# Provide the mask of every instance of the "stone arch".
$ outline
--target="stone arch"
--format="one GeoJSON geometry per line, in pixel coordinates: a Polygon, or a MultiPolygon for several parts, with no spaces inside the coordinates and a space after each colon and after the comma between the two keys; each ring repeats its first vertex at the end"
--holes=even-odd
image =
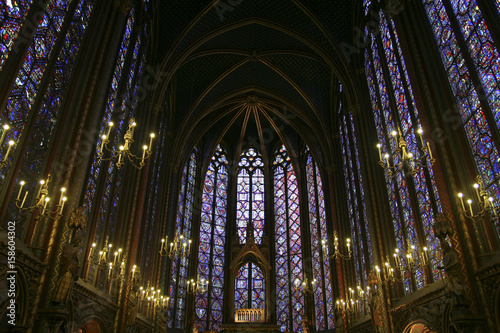
{"type": "Polygon", "coordinates": [[[431,329],[428,325],[428,323],[422,320],[416,320],[418,321],[414,321],[407,325],[403,332],[404,333],[436,333],[436,331],[431,329]]]}

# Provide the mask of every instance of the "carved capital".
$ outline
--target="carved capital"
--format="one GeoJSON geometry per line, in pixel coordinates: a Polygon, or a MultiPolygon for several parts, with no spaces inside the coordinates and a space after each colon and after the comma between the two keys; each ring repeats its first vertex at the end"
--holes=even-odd
{"type": "Polygon", "coordinates": [[[348,108],[349,113],[353,115],[354,116],[358,115],[360,112],[361,108],[360,104],[356,104],[354,105],[350,105],[348,108]]]}
{"type": "Polygon", "coordinates": [[[404,9],[405,4],[405,0],[386,0],[384,10],[392,16],[395,16],[402,12],[404,9]]]}
{"type": "Polygon", "coordinates": [[[132,0],[114,0],[114,6],[118,8],[120,11],[126,15],[129,13],[132,8],[132,0]]]}

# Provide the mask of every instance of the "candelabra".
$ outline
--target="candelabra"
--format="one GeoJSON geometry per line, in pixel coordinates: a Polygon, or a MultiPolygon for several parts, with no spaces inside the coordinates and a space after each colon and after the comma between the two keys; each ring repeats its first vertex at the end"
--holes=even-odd
{"type": "Polygon", "coordinates": [[[56,217],[60,217],[64,208],[65,203],[67,199],[64,195],[66,188],[61,188],[61,192],[58,204],[55,211],[51,212],[46,212],[48,203],[49,203],[50,199],[48,191],[48,184],[51,180],[51,175],[49,174],[46,180],[41,180],[39,189],[36,196],[34,205],[26,207],[24,206],[28,195],[29,191],[25,192],[21,202],[21,197],[23,190],[23,188],[26,183],[23,181],[20,182],[20,186],[18,194],[15,200],[15,204],[18,209],[21,213],[28,212],[32,212],[35,210],[41,210],[41,215],[49,215],[54,218],[56,217]]]}
{"type": "Polygon", "coordinates": [[[399,249],[397,247],[393,255],[394,259],[394,268],[391,264],[389,256],[386,257],[386,261],[384,264],[382,270],[379,266],[375,266],[375,270],[377,278],[382,284],[391,284],[398,281],[401,282],[406,273],[413,275],[416,270],[425,268],[428,264],[429,261],[428,256],[428,248],[424,246],[420,254],[416,249],[415,245],[408,244],[408,250],[406,254],[401,254],[399,249]],[[396,277],[396,269],[399,271],[401,278],[396,277]],[[385,272],[384,278],[380,275],[383,268],[385,272]],[[407,264],[406,267],[402,261],[403,257],[407,264]]]}
{"type": "Polygon", "coordinates": [[[197,293],[198,292],[202,294],[206,292],[208,288],[209,281],[202,278],[200,280],[199,275],[197,279],[197,280],[192,279],[187,281],[187,292],[191,294],[197,293]]]}
{"type": "Polygon", "coordinates": [[[379,164],[387,171],[390,176],[394,175],[396,171],[404,170],[413,176],[416,174],[416,168],[427,167],[432,166],[435,161],[432,155],[432,152],[430,148],[429,141],[425,143],[422,136],[423,131],[420,127],[417,131],[417,135],[421,144],[420,152],[421,151],[420,156],[414,154],[410,151],[403,135],[402,134],[400,129],[390,132],[395,141],[396,148],[392,154],[394,157],[393,165],[391,165],[389,153],[384,154],[384,160],[382,156],[382,146],[379,142],[377,146],[379,154],[379,164]],[[426,155],[427,151],[429,154],[429,160],[427,160],[426,155]]]}
{"type": "Polygon", "coordinates": [[[309,281],[307,276],[301,284],[299,279],[296,279],[295,282],[295,288],[298,289],[301,287],[302,291],[304,294],[308,293],[312,293],[311,294],[315,292],[317,288],[317,281],[318,280],[314,279],[311,281],[309,281]]]}
{"type": "Polygon", "coordinates": [[[346,296],[346,299],[338,298],[336,301],[335,306],[338,311],[348,313],[354,313],[362,310],[361,309],[359,303],[362,303],[362,307],[366,309],[366,301],[369,294],[370,287],[367,287],[364,291],[358,284],[357,288],[357,292],[351,287],[348,288],[349,292],[346,296]]]}
{"type": "Polygon", "coordinates": [[[143,307],[143,310],[150,309],[154,310],[157,309],[162,311],[166,311],[170,303],[170,297],[161,295],[161,290],[150,286],[149,280],[145,288],[141,286],[139,289],[139,308],[143,307]]]}
{"type": "Polygon", "coordinates": [[[477,205],[478,209],[475,213],[472,205],[474,200],[470,199],[467,200],[468,206],[467,210],[464,204],[463,193],[458,193],[458,196],[460,199],[462,211],[462,215],[469,219],[482,218],[488,212],[493,218],[497,218],[496,208],[498,209],[499,202],[490,196],[487,190],[483,187],[483,182],[479,176],[476,176],[477,182],[473,186],[477,195],[477,205]]]}
{"type": "Polygon", "coordinates": [[[110,134],[114,124],[111,122],[108,123],[109,127],[107,134],[102,136],[102,141],[98,151],[98,155],[101,160],[111,160],[118,157],[116,165],[118,169],[125,164],[124,160],[128,159],[135,168],[140,169],[145,165],[145,160],[150,157],[151,154],[152,142],[155,136],[153,132],[150,135],[150,139],[149,146],[145,145],[143,147],[143,151],[142,158],[131,153],[130,150],[131,145],[134,141],[134,130],[137,125],[134,118],[129,119],[128,129],[124,136],[124,145],[119,146],[119,151],[112,150],[108,148],[110,134]],[[110,157],[104,158],[105,151],[109,153],[110,157]]]}
{"type": "Polygon", "coordinates": [[[185,257],[189,256],[190,249],[192,241],[181,234],[176,233],[173,241],[172,241],[168,247],[168,236],[167,236],[161,240],[161,247],[159,251],[161,256],[168,256],[171,260],[175,256],[185,257]]]}
{"type": "MultiPolygon", "coordinates": [[[[125,277],[125,267],[127,255],[126,255],[121,247],[114,252],[112,252],[113,244],[109,243],[108,245],[109,237],[107,237],[103,246],[101,250],[97,252],[96,249],[96,243],[92,243],[87,260],[88,260],[89,266],[95,266],[98,270],[101,269],[107,268],[107,279],[110,284],[110,289],[113,283],[123,280],[125,277]]],[[[133,278],[136,270],[136,266],[134,266],[132,270],[132,274],[131,278],[133,278]]]]}
{"type": "MultiPolygon", "coordinates": [[[[1,159],[0,164],[0,168],[2,168],[7,165],[8,161],[8,157],[12,149],[15,144],[15,140],[9,140],[7,143],[7,150],[3,158],[1,159]]],[[[7,133],[10,128],[9,124],[4,124],[2,127],[2,134],[0,138],[0,147],[3,143],[7,133]]]]}
{"type": "Polygon", "coordinates": [[[323,254],[325,258],[335,259],[338,261],[341,259],[346,260],[350,260],[350,259],[352,255],[351,242],[350,238],[346,238],[346,245],[349,253],[345,254],[341,253],[339,249],[339,242],[338,235],[337,231],[334,231],[334,253],[329,255],[329,251],[327,243],[325,240],[322,240],[323,254]]]}

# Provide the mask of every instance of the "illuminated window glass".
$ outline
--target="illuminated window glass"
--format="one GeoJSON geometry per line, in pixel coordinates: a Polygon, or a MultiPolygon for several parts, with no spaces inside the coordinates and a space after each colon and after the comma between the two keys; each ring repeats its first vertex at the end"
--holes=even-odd
{"type": "MultiPolygon", "coordinates": [[[[171,280],[169,288],[169,294],[171,299],[167,317],[168,326],[172,328],[184,328],[184,323],[186,303],[187,279],[189,259],[183,255],[181,258],[173,258],[171,264],[171,280]]],[[[193,209],[195,190],[195,180],[197,164],[196,151],[195,147],[195,152],[191,153],[189,160],[183,170],[181,181],[181,186],[178,197],[177,215],[176,219],[175,232],[187,238],[191,238],[191,231],[193,215],[193,209]]]]}
{"type": "MultiPolygon", "coordinates": [[[[482,14],[474,0],[445,2],[452,8],[460,27],[455,30],[450,20],[446,6],[442,0],[434,1],[423,0],[423,3],[435,37],[444,67],[447,73],[451,89],[456,99],[456,106],[459,111],[479,173],[490,195],[496,198],[500,198],[500,189],[497,183],[497,176],[500,172],[499,155],[498,149],[493,140],[491,127],[500,127],[500,74],[498,69],[500,60],[498,50],[493,41],[482,14]],[[461,49],[457,39],[462,37],[468,49],[461,49]],[[465,58],[470,58],[475,67],[469,68],[466,63],[465,58]],[[480,81],[479,86],[473,81],[472,74],[476,74],[480,81]],[[491,111],[494,121],[489,122],[487,116],[491,111]],[[477,90],[482,87],[485,91],[477,90]]],[[[500,236],[500,224],[497,224],[497,231],[500,236]]],[[[497,8],[500,2],[496,1],[497,8]]]]}
{"type": "Polygon", "coordinates": [[[276,276],[276,314],[278,323],[282,332],[302,332],[302,320],[304,313],[304,296],[301,290],[297,287],[296,282],[300,283],[304,280],[303,271],[303,265],[302,242],[300,226],[299,191],[295,173],[284,145],[276,152],[273,164],[274,176],[274,205],[275,227],[275,254],[276,276]]]}
{"type": "Polygon", "coordinates": [[[316,315],[316,329],[319,331],[334,328],[334,298],[332,286],[332,281],[331,264],[329,258],[323,258],[321,244],[321,240],[327,240],[327,232],[325,206],[322,179],[317,166],[308,148],[306,150],[306,168],[307,186],[311,244],[311,251],[314,279],[316,279],[318,286],[314,294],[314,300],[316,315]]]}
{"type": "MultiPolygon", "coordinates": [[[[368,219],[366,213],[364,188],[360,165],[354,120],[352,115],[344,110],[340,101],[339,109],[341,122],[339,128],[344,168],[344,176],[346,185],[348,204],[348,211],[352,241],[352,248],[356,279],[356,285],[365,289],[367,285],[367,274],[372,266],[372,254],[371,239],[368,227],[368,219]]],[[[362,308],[366,304],[361,304],[362,308]]]]}
{"type": "Polygon", "coordinates": [[[239,269],[235,281],[235,310],[240,309],[265,309],[265,279],[261,268],[254,263],[250,263],[243,264],[239,269]]]}
{"type": "Polygon", "coordinates": [[[199,278],[209,282],[208,289],[206,293],[197,293],[195,302],[196,320],[199,331],[220,331],[222,320],[224,289],[224,268],[225,260],[224,251],[226,239],[227,191],[228,183],[227,158],[222,148],[218,146],[213,156],[206,175],[203,190],[201,218],[200,233],[200,242],[198,258],[198,266],[197,275],[199,278]]]}
{"type": "Polygon", "coordinates": [[[1,70],[16,40],[20,30],[25,20],[30,7],[33,0],[2,0],[0,3],[0,69],[1,70]]]}
{"type": "MultiPolygon", "coordinates": [[[[418,111],[415,104],[412,89],[407,72],[397,33],[392,20],[387,18],[384,13],[380,10],[380,27],[381,33],[377,36],[367,33],[370,43],[365,55],[365,68],[382,155],[389,154],[390,160],[394,165],[401,162],[399,154],[391,155],[398,147],[397,137],[390,135],[393,131],[404,137],[409,152],[418,157],[422,156],[421,143],[416,132],[421,126],[418,120],[418,111]],[[399,126],[396,119],[399,119],[399,126]]],[[[435,184],[432,168],[419,168],[409,183],[403,172],[397,172],[394,177],[386,173],[386,182],[391,209],[396,247],[405,252],[409,251],[412,244],[420,253],[424,247],[429,248],[429,257],[431,262],[432,274],[431,280],[436,280],[440,278],[436,265],[439,260],[438,256],[439,242],[432,236],[433,214],[432,202],[441,212],[441,206],[435,184]],[[416,197],[416,204],[412,205],[410,197],[413,193],[416,197]]],[[[417,269],[414,275],[416,288],[424,287],[425,282],[424,269],[417,269]]],[[[406,292],[414,292],[410,272],[406,269],[407,274],[403,277],[406,292]]],[[[400,260],[406,268],[406,256],[400,260]]],[[[429,153],[425,152],[425,158],[429,161],[429,153]]]]}
{"type": "Polygon", "coordinates": [[[247,235],[247,223],[253,223],[254,231],[254,239],[256,244],[260,244],[262,239],[264,227],[264,174],[263,169],[264,165],[261,154],[252,147],[242,153],[239,165],[239,169],[237,185],[237,227],[240,244],[246,243],[247,235]]]}

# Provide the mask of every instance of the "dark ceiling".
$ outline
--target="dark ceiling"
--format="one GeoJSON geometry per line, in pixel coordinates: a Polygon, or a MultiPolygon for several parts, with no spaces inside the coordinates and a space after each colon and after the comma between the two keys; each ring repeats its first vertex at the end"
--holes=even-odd
{"type": "Polygon", "coordinates": [[[167,104],[166,110],[170,113],[171,125],[175,130],[179,157],[201,140],[213,144],[223,142],[230,151],[238,155],[242,146],[260,143],[266,145],[284,141],[293,152],[299,136],[311,146],[318,146],[316,154],[329,149],[332,132],[332,114],[338,99],[338,86],[341,81],[347,94],[354,95],[353,66],[340,49],[341,44],[351,44],[355,23],[361,9],[361,1],[344,0],[322,1],[275,0],[269,1],[243,0],[202,1],[198,0],[153,0],[152,62],[160,66],[167,78],[156,93],[154,103],[161,105],[167,104]]]}

